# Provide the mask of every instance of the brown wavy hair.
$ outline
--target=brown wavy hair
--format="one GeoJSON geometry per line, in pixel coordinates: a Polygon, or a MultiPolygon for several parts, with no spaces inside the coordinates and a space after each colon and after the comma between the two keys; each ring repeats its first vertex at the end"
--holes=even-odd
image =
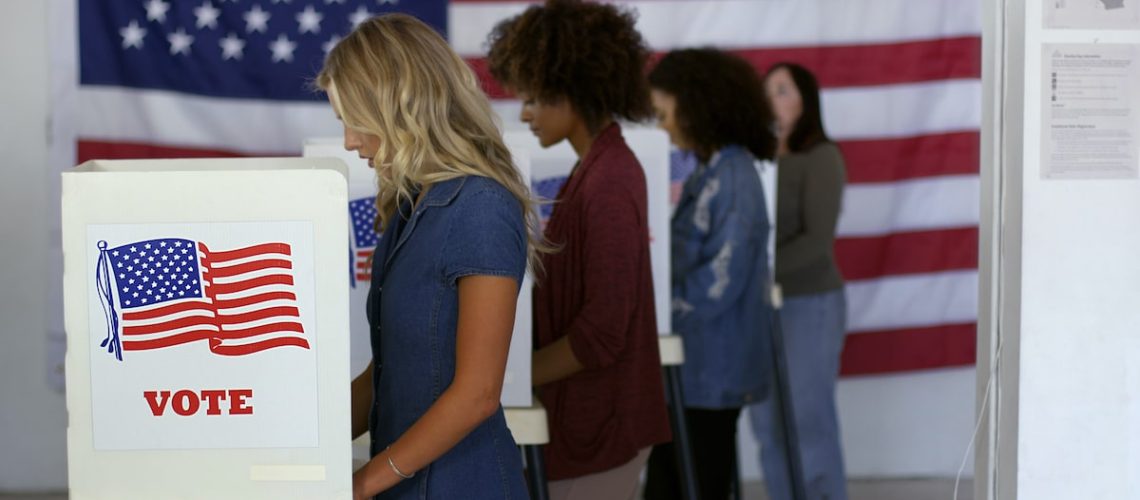
{"type": "Polygon", "coordinates": [[[489,68],[492,76],[509,89],[527,93],[544,102],[556,102],[564,97],[594,133],[607,119],[622,118],[631,121],[642,121],[652,116],[644,70],[650,53],[641,35],[635,28],[636,17],[634,13],[611,4],[590,3],[577,0],[549,0],[542,5],[531,6],[524,13],[499,23],[489,36],[489,68]]]}

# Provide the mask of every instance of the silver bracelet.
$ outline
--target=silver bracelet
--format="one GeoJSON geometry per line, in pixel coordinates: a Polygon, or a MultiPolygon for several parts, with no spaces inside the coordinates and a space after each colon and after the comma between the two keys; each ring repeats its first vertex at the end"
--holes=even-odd
{"type": "MultiPolygon", "coordinates": [[[[409,479],[413,478],[415,474],[408,475],[402,472],[395,464],[392,459],[391,454],[386,459],[390,467],[396,475],[404,479],[409,479]]],[[[390,448],[386,448],[386,451],[390,450],[390,448]]]]}

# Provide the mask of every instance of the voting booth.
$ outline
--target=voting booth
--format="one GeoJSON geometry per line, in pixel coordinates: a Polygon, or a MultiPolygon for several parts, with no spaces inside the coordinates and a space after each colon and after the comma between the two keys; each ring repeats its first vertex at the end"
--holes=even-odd
{"type": "MultiPolygon", "coordinates": [[[[313,138],[304,143],[303,156],[311,158],[333,158],[343,161],[348,167],[349,195],[347,210],[352,223],[346,273],[349,277],[347,288],[350,294],[351,358],[352,373],[357,374],[364,370],[371,360],[370,336],[365,311],[365,306],[371,278],[370,260],[381,235],[375,230],[374,223],[377,213],[375,202],[378,187],[376,173],[354,152],[345,151],[341,138],[313,138]]],[[[531,382],[532,321],[531,296],[533,281],[528,272],[520,290],[515,321],[501,398],[503,407],[529,407],[533,400],[531,382]]],[[[515,163],[525,178],[529,178],[529,162],[526,154],[515,147],[512,151],[515,163]]]]}
{"type": "Polygon", "coordinates": [[[64,255],[69,486],[71,498],[242,498],[351,498],[349,327],[349,276],[343,272],[349,234],[344,209],[348,202],[347,171],[340,161],[328,159],[218,159],[202,160],[92,161],[62,175],[62,232],[64,255]]]}

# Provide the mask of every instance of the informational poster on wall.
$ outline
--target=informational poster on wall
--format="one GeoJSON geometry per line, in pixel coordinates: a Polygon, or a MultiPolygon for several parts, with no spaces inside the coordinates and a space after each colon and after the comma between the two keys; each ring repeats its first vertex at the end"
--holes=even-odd
{"type": "Polygon", "coordinates": [[[1140,114],[1136,109],[1140,104],[1140,45],[1106,44],[1047,44],[1043,46],[1043,71],[1041,144],[1042,150],[1042,177],[1048,179],[1109,179],[1136,178],[1140,169],[1138,162],[1138,146],[1140,142],[1140,114]]]}
{"type": "Polygon", "coordinates": [[[1045,0],[1045,10],[1044,27],[1058,29],[1140,29],[1140,0],[1045,0]]]}
{"type": "Polygon", "coordinates": [[[223,449],[228,448],[296,448],[317,446],[317,348],[314,299],[313,230],[310,222],[265,222],[261,223],[114,224],[88,225],[87,240],[90,333],[97,346],[90,351],[91,407],[95,450],[223,449]]]}

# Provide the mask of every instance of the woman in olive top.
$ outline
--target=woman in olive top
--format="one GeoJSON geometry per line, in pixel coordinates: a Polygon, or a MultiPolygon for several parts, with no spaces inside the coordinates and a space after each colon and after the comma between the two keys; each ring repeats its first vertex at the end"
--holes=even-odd
{"type": "MultiPolygon", "coordinates": [[[[796,64],[782,63],[771,67],[763,82],[776,120],[775,129],[778,139],[777,223],[775,280],[781,287],[784,298],[781,320],[798,441],[807,499],[846,500],[846,485],[835,399],[835,391],[846,324],[846,302],[843,279],[836,265],[833,248],[845,177],[844,161],[838,147],[827,137],[822,123],[818,83],[810,72],[796,64]]],[[[780,410],[770,399],[751,408],[752,426],[762,449],[760,458],[770,498],[780,500],[791,498],[782,427],[778,416],[780,410]]]]}

